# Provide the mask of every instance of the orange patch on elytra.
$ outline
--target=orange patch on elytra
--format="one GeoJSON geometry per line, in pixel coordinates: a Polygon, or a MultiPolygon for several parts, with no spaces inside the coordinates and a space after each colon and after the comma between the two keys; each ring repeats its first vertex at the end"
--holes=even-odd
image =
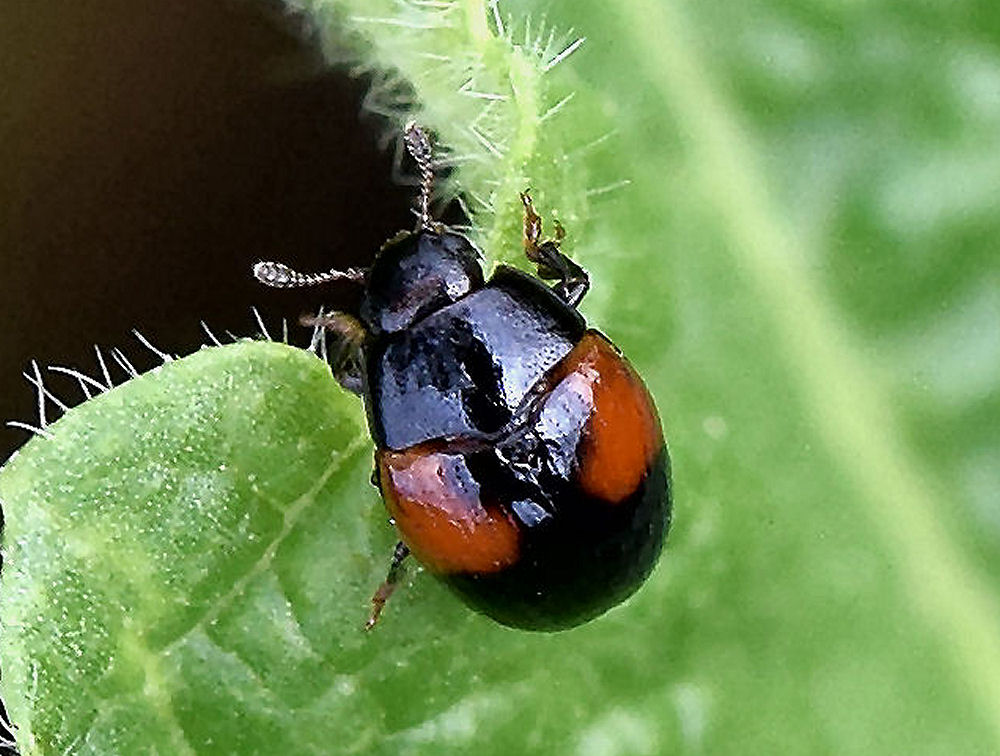
{"type": "Polygon", "coordinates": [[[438,573],[486,573],[499,571],[517,561],[519,550],[519,536],[516,524],[502,512],[489,510],[481,503],[479,487],[467,467],[463,455],[422,450],[418,447],[404,452],[378,451],[383,497],[403,540],[425,566],[438,573]]]}
{"type": "Polygon", "coordinates": [[[574,392],[588,397],[593,410],[581,441],[578,480],[582,488],[591,495],[613,503],[623,501],[637,489],[664,443],[660,421],[651,397],[640,377],[609,341],[596,331],[588,331],[559,367],[554,378],[561,384],[567,381],[574,392]]]}

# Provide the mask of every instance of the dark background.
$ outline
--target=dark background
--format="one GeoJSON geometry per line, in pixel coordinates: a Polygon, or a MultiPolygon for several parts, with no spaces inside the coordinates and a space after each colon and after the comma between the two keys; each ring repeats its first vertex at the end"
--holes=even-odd
{"type": "MultiPolygon", "coordinates": [[[[250,265],[259,258],[276,258],[307,270],[366,263],[384,239],[410,223],[411,189],[392,183],[395,144],[384,121],[360,110],[366,82],[324,64],[309,26],[276,4],[194,0],[95,0],[79,3],[8,1],[0,4],[0,248],[0,309],[0,420],[37,421],[36,397],[22,375],[36,358],[41,365],[69,365],[99,376],[93,346],[119,347],[142,371],[159,361],[130,334],[134,327],[165,352],[184,355],[205,342],[202,319],[218,334],[254,335],[256,328],[250,307],[257,305],[272,332],[320,304],[351,310],[358,294],[350,283],[298,291],[266,290],[250,278],[250,265]]],[[[45,383],[71,404],[83,398],[75,381],[47,373],[45,383]]],[[[0,461],[28,439],[25,431],[0,427],[0,461]]]]}

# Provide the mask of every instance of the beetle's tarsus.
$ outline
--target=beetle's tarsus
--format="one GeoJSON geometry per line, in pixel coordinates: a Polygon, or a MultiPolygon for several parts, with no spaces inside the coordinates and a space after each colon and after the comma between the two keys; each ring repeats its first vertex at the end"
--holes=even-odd
{"type": "Polygon", "coordinates": [[[375,627],[386,604],[401,580],[403,575],[403,562],[410,553],[409,548],[401,541],[396,544],[386,578],[373,595],[371,601],[371,613],[365,625],[365,630],[369,631],[375,627]]]}
{"type": "Polygon", "coordinates": [[[519,194],[524,207],[523,236],[524,249],[527,258],[537,266],[538,276],[544,279],[557,281],[551,289],[565,302],[574,308],[579,304],[589,289],[590,283],[588,273],[560,251],[559,246],[565,235],[565,230],[559,222],[555,221],[555,238],[542,241],[542,220],[535,210],[528,190],[519,194]]]}

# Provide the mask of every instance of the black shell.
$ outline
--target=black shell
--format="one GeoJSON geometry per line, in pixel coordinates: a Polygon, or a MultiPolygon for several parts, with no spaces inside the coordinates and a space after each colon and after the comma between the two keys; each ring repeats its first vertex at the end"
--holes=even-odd
{"type": "MultiPolygon", "coordinates": [[[[513,508],[521,524],[521,552],[517,563],[498,572],[449,574],[441,577],[471,606],[505,625],[532,630],[558,630],[576,626],[601,614],[633,594],[647,578],[657,561],[671,521],[670,462],[665,445],[651,465],[648,473],[629,498],[613,505],[584,494],[569,476],[547,475],[540,480],[524,473],[524,464],[532,466],[552,453],[539,441],[538,446],[466,454],[467,464],[481,490],[501,492],[507,505],[513,508]]],[[[576,448],[568,443],[561,448],[572,453],[576,448]]]]}
{"type": "Polygon", "coordinates": [[[531,389],[571,350],[586,329],[580,313],[561,302],[540,280],[512,268],[500,267],[487,285],[436,311],[401,331],[373,335],[366,350],[370,426],[373,438],[380,445],[397,451],[428,440],[458,438],[483,438],[502,430],[522,405],[531,389]]]}
{"type": "MultiPolygon", "coordinates": [[[[515,627],[550,630],[571,627],[607,610],[635,591],[654,567],[670,524],[670,462],[665,444],[653,449],[635,488],[613,503],[599,499],[579,484],[584,429],[591,420],[592,405],[552,402],[549,377],[587,333],[585,319],[538,278],[503,266],[484,284],[475,248],[461,235],[425,230],[393,240],[380,254],[369,277],[362,313],[369,330],[364,346],[365,396],[371,433],[380,450],[376,457],[401,453],[458,455],[469,474],[469,496],[506,512],[518,531],[517,561],[496,571],[439,574],[468,604],[499,621],[515,627]]],[[[392,487],[385,478],[380,481],[388,503],[392,487]]]]}

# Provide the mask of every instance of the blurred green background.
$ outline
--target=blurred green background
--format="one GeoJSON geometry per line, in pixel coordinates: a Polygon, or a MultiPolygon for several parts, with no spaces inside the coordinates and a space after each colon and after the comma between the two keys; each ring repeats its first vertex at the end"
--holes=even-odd
{"type": "MultiPolygon", "coordinates": [[[[585,310],[643,368],[668,424],[676,470],[677,523],[662,567],[632,605],[578,632],[549,638],[508,633],[472,617],[420,578],[397,611],[414,620],[387,627],[357,672],[372,718],[356,700],[316,731],[356,732],[355,745],[387,753],[502,752],[605,754],[718,753],[995,753],[1000,751],[1000,253],[1000,12],[987,3],[625,2],[503,3],[503,12],[522,19],[529,14],[588,39],[559,75],[580,93],[582,115],[614,126],[611,148],[586,166],[602,180],[629,179],[628,187],[593,197],[588,216],[569,229],[597,283],[585,310]]],[[[56,10],[1,51],[15,76],[5,78],[3,164],[17,167],[3,189],[3,257],[40,277],[18,279],[22,300],[9,311],[12,350],[2,364],[15,374],[29,352],[54,363],[85,359],[47,346],[50,332],[68,332],[76,300],[100,311],[150,275],[162,285],[94,332],[69,331],[78,348],[103,339],[120,344],[134,325],[172,352],[189,350],[199,318],[238,327],[255,293],[244,286],[231,301],[220,292],[254,256],[283,256],[289,228],[320,229],[296,240],[306,267],[357,237],[356,260],[405,219],[406,193],[381,187],[391,160],[375,151],[379,123],[355,119],[364,85],[321,74],[315,45],[279,14],[243,4],[173,4],[167,9],[96,3],[68,19],[56,10]],[[62,113],[59,139],[68,139],[83,113],[98,120],[92,138],[121,163],[110,185],[93,178],[109,164],[71,141],[58,152],[30,151],[51,113],[62,113]],[[105,202],[83,207],[102,224],[81,224],[33,249],[30,245],[75,212],[97,184],[105,202]],[[176,168],[169,149],[189,149],[194,173],[172,178],[174,192],[135,193],[176,168]],[[131,280],[79,251],[124,248],[134,256],[131,280]],[[153,34],[158,46],[134,42],[128,66],[100,36],[114,26],[114,39],[153,34]],[[340,145],[351,134],[369,147],[371,162],[351,167],[340,145]],[[188,96],[147,112],[138,106],[172,87],[188,96]],[[139,148],[113,137],[123,118],[146,137],[139,148]],[[164,269],[167,250],[194,249],[187,269],[164,269]],[[154,71],[166,78],[116,90],[137,71],[154,71]],[[346,92],[334,107],[325,95],[289,100],[288,92],[346,92]],[[101,284],[82,286],[74,273],[97,267],[101,284]],[[288,138],[289,113],[315,140],[288,138]],[[63,187],[79,191],[32,214],[63,187]],[[210,252],[217,278],[209,286],[202,271],[210,252]],[[186,301],[179,281],[203,287],[186,301]],[[185,128],[161,129],[163,111],[185,128]],[[128,228],[147,212],[161,222],[128,228]]],[[[276,312],[297,314],[301,299],[271,300],[276,312]]]]}

